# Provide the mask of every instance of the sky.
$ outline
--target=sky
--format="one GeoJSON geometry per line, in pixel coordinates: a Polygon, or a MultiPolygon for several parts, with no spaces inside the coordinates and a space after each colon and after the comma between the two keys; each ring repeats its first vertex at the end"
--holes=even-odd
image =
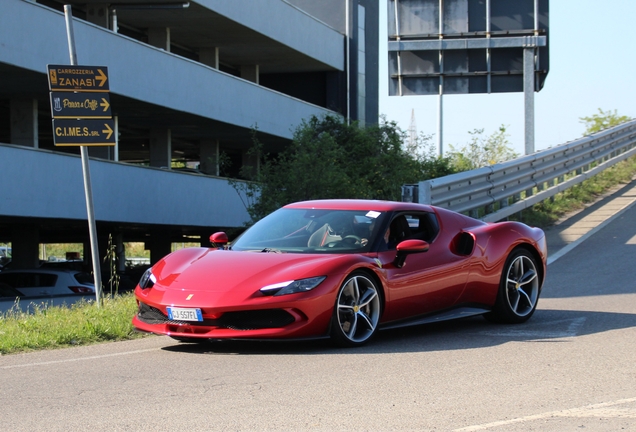
{"type": "MultiPolygon", "coordinates": [[[[599,108],[605,111],[615,111],[620,115],[636,118],[636,32],[633,27],[636,16],[636,0],[549,0],[549,43],[550,67],[543,89],[535,94],[535,152],[582,137],[586,127],[579,119],[598,113],[599,108]]],[[[470,131],[483,128],[486,136],[496,132],[502,124],[506,127],[513,150],[524,155],[524,104],[523,93],[444,95],[443,100],[443,148],[446,153],[451,143],[456,149],[470,142],[470,131]]],[[[380,8],[380,54],[379,113],[391,121],[396,121],[401,129],[408,131],[413,113],[418,134],[433,134],[433,142],[437,142],[439,96],[388,96],[386,0],[382,0],[380,8]]]]}

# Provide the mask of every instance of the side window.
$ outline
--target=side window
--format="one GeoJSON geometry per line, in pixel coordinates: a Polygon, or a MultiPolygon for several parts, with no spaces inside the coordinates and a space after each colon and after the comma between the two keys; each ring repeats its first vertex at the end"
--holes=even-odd
{"type": "Polygon", "coordinates": [[[15,288],[24,288],[47,287],[54,287],[58,276],[51,274],[27,273],[17,273],[13,274],[14,278],[12,286],[15,288]]]}
{"type": "Polygon", "coordinates": [[[14,288],[16,288],[17,281],[17,277],[18,275],[11,273],[3,273],[5,274],[0,273],[0,283],[3,283],[8,285],[14,288]]]}
{"type": "Polygon", "coordinates": [[[408,239],[417,239],[426,241],[430,243],[436,238],[439,232],[439,224],[435,214],[428,212],[416,212],[414,213],[402,213],[395,216],[391,222],[389,228],[385,234],[385,239],[388,249],[394,249],[400,241],[408,239]]]}
{"type": "Polygon", "coordinates": [[[35,278],[35,285],[31,285],[33,286],[42,287],[54,287],[56,283],[57,277],[56,275],[50,274],[34,274],[35,278]]]}
{"type": "Polygon", "coordinates": [[[408,239],[417,239],[426,241],[430,243],[434,240],[439,232],[439,225],[435,214],[427,212],[407,214],[405,215],[408,222],[409,230],[408,239]]]}

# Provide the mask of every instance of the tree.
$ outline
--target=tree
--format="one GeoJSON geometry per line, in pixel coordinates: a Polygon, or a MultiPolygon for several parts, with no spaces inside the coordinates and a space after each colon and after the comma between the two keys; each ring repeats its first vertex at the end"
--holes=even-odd
{"type": "Polygon", "coordinates": [[[291,202],[314,199],[347,198],[397,200],[401,199],[401,186],[452,172],[449,159],[433,157],[421,151],[426,143],[426,137],[421,137],[417,149],[405,149],[406,134],[398,128],[395,122],[388,122],[382,119],[380,124],[361,127],[356,123],[347,124],[345,119],[333,116],[314,117],[302,123],[295,132],[291,144],[278,155],[264,154],[262,144],[257,141],[250,151],[251,158],[260,160],[257,170],[255,166],[245,166],[241,173],[249,182],[231,182],[240,194],[249,198],[246,206],[253,223],[275,209],[291,202]]]}
{"type": "Polygon", "coordinates": [[[613,127],[631,120],[631,118],[627,116],[618,116],[616,109],[612,112],[611,110],[605,111],[599,108],[598,113],[591,116],[579,118],[580,122],[584,124],[586,128],[584,135],[589,135],[605,129],[613,127]]]}
{"type": "Polygon", "coordinates": [[[458,171],[467,171],[517,158],[519,155],[512,150],[509,140],[509,136],[504,125],[501,125],[498,130],[487,137],[483,137],[484,129],[476,129],[471,132],[471,139],[469,143],[458,150],[452,145],[449,146],[451,150],[449,156],[452,166],[458,171]]]}

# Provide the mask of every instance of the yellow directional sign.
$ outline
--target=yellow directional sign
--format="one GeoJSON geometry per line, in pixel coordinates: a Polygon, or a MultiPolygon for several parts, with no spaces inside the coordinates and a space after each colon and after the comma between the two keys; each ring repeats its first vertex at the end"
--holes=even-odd
{"type": "Polygon", "coordinates": [[[58,119],[110,119],[112,115],[110,108],[110,102],[109,93],[81,92],[77,93],[71,92],[50,92],[51,108],[52,117],[58,119]]]}
{"type": "Polygon", "coordinates": [[[48,78],[50,91],[78,91],[109,92],[108,69],[104,66],[83,66],[77,65],[73,66],[65,65],[47,65],[48,73],[48,78]]]}
{"type": "Polygon", "coordinates": [[[115,128],[113,119],[99,120],[77,120],[53,119],[54,144],[57,146],[75,146],[79,145],[92,146],[114,146],[116,143],[116,137],[114,131],[115,128]]]}
{"type": "Polygon", "coordinates": [[[53,119],[53,134],[55,146],[115,146],[118,138],[114,132],[115,123],[112,119],[109,94],[108,69],[104,66],[58,65],[47,65],[48,77],[50,91],[51,111],[53,119]]]}

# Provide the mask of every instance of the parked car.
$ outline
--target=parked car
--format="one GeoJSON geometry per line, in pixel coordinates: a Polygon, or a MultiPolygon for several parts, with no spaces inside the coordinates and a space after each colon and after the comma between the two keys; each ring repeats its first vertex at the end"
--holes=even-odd
{"type": "Polygon", "coordinates": [[[51,296],[95,293],[95,288],[92,276],[85,272],[66,269],[25,269],[5,270],[0,273],[0,285],[6,286],[20,293],[21,297],[32,297],[51,296]]]}
{"type": "Polygon", "coordinates": [[[164,257],[143,275],[135,291],[139,307],[132,323],[138,330],[170,336],[180,341],[195,342],[211,339],[295,339],[329,337],[340,346],[356,346],[368,342],[378,329],[425,323],[482,314],[489,320],[506,323],[523,323],[535,312],[546,271],[547,247],[543,231],[517,222],[488,223],[438,207],[411,203],[362,200],[319,200],[290,204],[262,219],[229,245],[226,233],[214,233],[210,239],[215,248],[185,248],[164,257]]]}

